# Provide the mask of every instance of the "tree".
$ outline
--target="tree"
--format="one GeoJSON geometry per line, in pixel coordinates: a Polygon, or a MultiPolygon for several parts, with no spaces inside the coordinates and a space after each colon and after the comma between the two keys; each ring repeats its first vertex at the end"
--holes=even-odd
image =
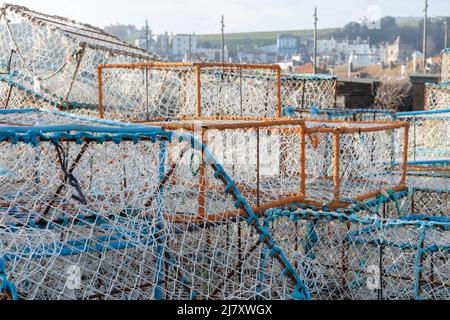
{"type": "Polygon", "coordinates": [[[400,78],[387,78],[383,79],[377,89],[374,105],[378,109],[391,110],[399,112],[403,111],[407,111],[412,102],[413,86],[408,77],[402,77],[400,78]]]}

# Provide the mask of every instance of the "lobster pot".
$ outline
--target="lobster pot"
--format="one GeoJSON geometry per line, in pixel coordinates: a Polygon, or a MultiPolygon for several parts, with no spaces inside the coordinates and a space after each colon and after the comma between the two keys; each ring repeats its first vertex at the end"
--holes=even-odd
{"type": "Polygon", "coordinates": [[[449,81],[450,79],[450,49],[444,49],[442,53],[442,57],[441,74],[441,81],[449,81]]]}
{"type": "Polygon", "coordinates": [[[274,230],[274,237],[285,251],[287,255],[293,262],[309,289],[312,299],[329,300],[349,299],[354,300],[408,300],[417,299],[446,300],[450,299],[448,288],[450,274],[448,270],[448,219],[428,217],[406,216],[399,219],[385,219],[361,218],[353,215],[299,209],[293,212],[286,210],[273,210],[267,222],[274,230]]]}
{"type": "Polygon", "coordinates": [[[305,120],[305,199],[311,201],[318,207],[325,205],[336,208],[373,198],[385,190],[399,190],[404,188],[406,172],[404,169],[406,164],[405,157],[408,144],[408,124],[404,122],[393,122],[389,124],[381,122],[364,123],[339,121],[305,120]],[[399,169],[399,165],[404,168],[401,177],[393,176],[399,169]]]}
{"type": "Polygon", "coordinates": [[[212,117],[276,117],[281,115],[280,76],[279,67],[274,65],[245,65],[226,63],[152,63],[148,64],[110,64],[99,66],[100,84],[100,103],[99,116],[108,119],[120,119],[128,121],[145,121],[189,117],[205,118],[212,117]]]}
{"type": "Polygon", "coordinates": [[[289,110],[289,108],[302,109],[316,108],[319,109],[331,109],[336,108],[336,95],[337,79],[331,76],[325,75],[297,74],[290,75],[284,75],[281,77],[283,110],[289,110]]]}
{"type": "MultiPolygon", "coordinates": [[[[19,299],[253,299],[258,297],[272,299],[309,298],[308,292],[301,279],[277,244],[273,241],[269,230],[263,226],[224,168],[212,155],[210,151],[193,136],[182,132],[165,131],[157,127],[124,126],[110,122],[101,126],[88,120],[49,112],[18,111],[6,113],[0,128],[0,227],[0,258],[7,280],[15,286],[19,299]],[[203,159],[200,163],[202,174],[198,174],[191,159],[203,159]],[[20,126],[25,120],[35,126],[20,126]],[[261,259],[263,252],[269,252],[269,258],[261,259]],[[47,125],[51,118],[55,125],[47,125]]],[[[7,297],[12,292],[1,292],[7,297]]]]}
{"type": "Polygon", "coordinates": [[[427,84],[425,88],[425,110],[445,110],[450,109],[450,82],[446,81],[438,84],[427,84]]]}
{"type": "Polygon", "coordinates": [[[51,16],[29,10],[24,7],[6,4],[1,8],[0,21],[0,69],[8,77],[9,85],[15,91],[24,88],[41,98],[50,101],[60,107],[71,108],[77,108],[82,107],[97,110],[98,101],[97,66],[103,63],[125,63],[149,61],[154,60],[158,57],[148,54],[142,50],[127,44],[95,27],[79,23],[60,17],[51,16]],[[16,82],[19,86],[11,85],[16,82]]]}
{"type": "Polygon", "coordinates": [[[441,111],[437,110],[432,113],[414,112],[408,113],[408,116],[401,116],[400,119],[410,122],[411,134],[408,155],[409,159],[414,162],[421,161],[433,161],[450,159],[450,114],[445,110],[441,111]]]}

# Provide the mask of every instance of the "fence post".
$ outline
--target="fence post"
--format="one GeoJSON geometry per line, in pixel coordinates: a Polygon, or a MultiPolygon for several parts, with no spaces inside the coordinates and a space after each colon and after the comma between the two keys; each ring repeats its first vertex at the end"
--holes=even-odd
{"type": "Polygon", "coordinates": [[[334,170],[333,174],[334,194],[334,202],[339,204],[340,200],[341,185],[340,180],[340,142],[341,130],[342,129],[338,128],[334,130],[333,137],[333,149],[334,155],[333,164],[334,170]]]}
{"type": "Polygon", "coordinates": [[[202,68],[200,64],[196,65],[196,80],[197,98],[197,105],[196,116],[200,118],[201,116],[202,118],[201,101],[201,70],[202,68]]]}
{"type": "Polygon", "coordinates": [[[300,130],[300,195],[305,198],[306,196],[306,125],[303,123],[300,127],[299,132],[300,130]]]}
{"type": "Polygon", "coordinates": [[[277,117],[280,118],[284,115],[282,113],[282,109],[281,96],[282,98],[281,89],[281,67],[279,66],[278,65],[276,69],[277,79],[277,117]]]}
{"type": "Polygon", "coordinates": [[[199,174],[199,183],[198,206],[198,214],[200,218],[205,218],[206,216],[205,204],[206,200],[205,194],[206,188],[205,167],[204,150],[203,146],[206,145],[207,141],[206,142],[207,129],[203,127],[202,126],[201,133],[201,144],[202,142],[201,151],[201,160],[199,174]]]}
{"type": "Polygon", "coordinates": [[[99,117],[102,118],[104,118],[104,114],[103,97],[102,86],[103,88],[102,75],[103,66],[99,65],[97,69],[98,77],[98,100],[99,98],[98,105],[99,117]]]}
{"type": "Polygon", "coordinates": [[[407,170],[408,158],[408,154],[409,134],[409,125],[408,125],[406,126],[405,127],[404,141],[403,150],[402,169],[401,185],[404,186],[406,183],[407,170]]]}

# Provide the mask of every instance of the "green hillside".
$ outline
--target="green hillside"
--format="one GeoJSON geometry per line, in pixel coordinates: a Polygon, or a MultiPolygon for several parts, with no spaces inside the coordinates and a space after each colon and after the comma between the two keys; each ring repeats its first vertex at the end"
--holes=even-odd
{"type": "MultiPolygon", "coordinates": [[[[242,46],[262,46],[276,44],[277,36],[278,34],[285,33],[296,35],[304,39],[313,37],[313,29],[308,30],[291,30],[277,31],[257,32],[231,33],[225,34],[226,42],[227,45],[230,50],[235,50],[238,44],[242,46]]],[[[220,47],[221,39],[221,34],[207,34],[205,35],[198,35],[197,38],[198,43],[203,46],[208,43],[214,47],[220,47]]],[[[332,29],[322,29],[318,32],[320,38],[329,36],[333,32],[338,31],[337,27],[332,29]]]]}

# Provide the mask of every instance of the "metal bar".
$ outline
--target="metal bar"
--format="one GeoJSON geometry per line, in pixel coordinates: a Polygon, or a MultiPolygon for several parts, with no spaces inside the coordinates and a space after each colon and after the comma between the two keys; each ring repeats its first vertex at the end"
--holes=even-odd
{"type": "Polygon", "coordinates": [[[11,84],[8,90],[7,96],[4,107],[5,110],[8,109],[9,104],[12,93],[13,87],[14,89],[14,84],[11,84]]]}
{"type": "Polygon", "coordinates": [[[103,119],[104,118],[104,114],[103,95],[103,85],[102,74],[103,68],[104,67],[100,66],[97,68],[98,80],[98,97],[99,117],[103,119]]]}
{"type": "Polygon", "coordinates": [[[333,173],[334,194],[334,202],[340,202],[340,194],[341,190],[340,179],[340,138],[341,132],[338,128],[334,131],[333,138],[333,150],[334,154],[333,163],[334,175],[333,173]]]}
{"type": "MultiPolygon", "coordinates": [[[[203,219],[206,215],[206,198],[205,194],[206,190],[206,179],[205,175],[206,171],[205,154],[204,149],[202,146],[201,157],[201,161],[199,175],[199,182],[198,205],[198,216],[203,219]]],[[[206,145],[207,143],[207,131],[204,127],[201,130],[201,141],[202,145],[206,145]]]]}
{"type": "Polygon", "coordinates": [[[276,72],[277,82],[277,115],[278,117],[282,117],[283,116],[282,111],[282,102],[281,81],[281,68],[279,65],[275,65],[278,66],[275,68],[276,72]]]}
{"type": "Polygon", "coordinates": [[[403,151],[402,164],[402,173],[401,184],[404,185],[406,184],[407,173],[408,159],[408,153],[409,133],[409,126],[407,127],[405,127],[404,139],[404,143],[402,153],[403,151]]]}
{"type": "Polygon", "coordinates": [[[202,115],[202,111],[201,92],[201,73],[202,69],[200,65],[197,65],[196,68],[196,80],[197,98],[197,104],[196,115],[197,117],[201,117],[202,115]]]}

